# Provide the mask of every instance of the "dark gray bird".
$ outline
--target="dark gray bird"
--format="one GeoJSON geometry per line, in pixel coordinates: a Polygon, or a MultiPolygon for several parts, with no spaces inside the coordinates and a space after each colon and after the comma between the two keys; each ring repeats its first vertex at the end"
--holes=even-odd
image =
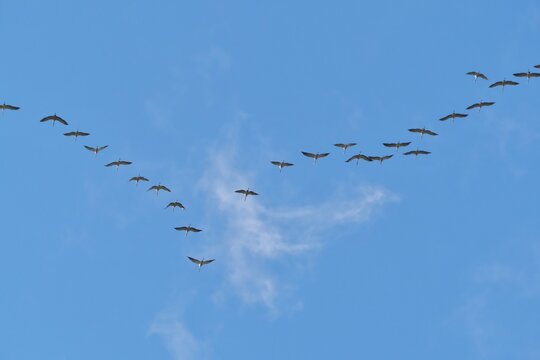
{"type": "Polygon", "coordinates": [[[396,152],[397,150],[398,152],[400,147],[405,147],[409,145],[410,145],[411,142],[397,142],[395,143],[384,143],[382,144],[386,147],[396,148],[396,152]]]}
{"type": "Polygon", "coordinates": [[[475,108],[479,108],[479,112],[483,106],[484,107],[491,106],[495,104],[495,102],[487,102],[481,101],[481,102],[473,104],[468,107],[467,106],[467,110],[470,110],[475,108]]]}
{"type": "Polygon", "coordinates": [[[490,85],[489,88],[493,88],[495,87],[502,86],[502,91],[504,91],[504,87],[507,86],[515,86],[519,84],[520,83],[509,80],[504,79],[503,81],[498,81],[490,85]]]}
{"type": "Polygon", "coordinates": [[[284,161],[278,162],[280,161],[271,161],[272,164],[278,167],[280,172],[281,172],[284,167],[287,167],[294,166],[294,164],[285,162],[284,161]]]}
{"type": "Polygon", "coordinates": [[[190,261],[198,265],[199,272],[202,267],[203,266],[208,264],[216,260],[215,259],[205,260],[204,259],[204,258],[201,260],[196,259],[189,256],[187,256],[190,261]]]}
{"type": "Polygon", "coordinates": [[[239,193],[244,195],[244,201],[246,201],[247,197],[250,196],[259,195],[259,194],[253,191],[252,191],[248,188],[244,190],[244,189],[237,190],[234,192],[239,193]]]}
{"type": "Polygon", "coordinates": [[[302,154],[307,157],[312,158],[314,159],[315,163],[316,163],[319,158],[323,158],[328,156],[330,154],[328,153],[315,153],[317,154],[302,151],[302,154]]]}
{"type": "Polygon", "coordinates": [[[348,148],[357,145],[356,143],[338,143],[333,145],[339,148],[342,148],[344,153],[345,153],[348,148]]]}
{"type": "Polygon", "coordinates": [[[97,156],[97,154],[108,147],[108,145],[102,146],[90,147],[92,146],[83,145],[85,146],[83,147],[92,152],[97,156]]]}
{"type": "Polygon", "coordinates": [[[526,77],[528,82],[529,82],[530,79],[536,77],[540,77],[540,73],[531,73],[529,69],[526,73],[514,73],[513,75],[516,77],[526,77]]]}
{"type": "Polygon", "coordinates": [[[64,133],[64,136],[73,137],[75,138],[75,142],[76,141],[78,137],[83,137],[91,135],[89,134],[91,133],[81,132],[78,130],[76,131],[75,131],[64,133]]]}
{"type": "Polygon", "coordinates": [[[133,163],[129,161],[124,161],[120,159],[117,161],[115,161],[105,165],[107,167],[116,166],[118,172],[118,169],[120,166],[129,165],[133,163]]]}
{"type": "Polygon", "coordinates": [[[167,209],[171,207],[172,207],[174,213],[175,208],[177,208],[177,207],[183,210],[185,210],[185,208],[183,204],[178,201],[174,201],[176,202],[171,202],[164,208],[167,209]]]}
{"type": "Polygon", "coordinates": [[[54,127],[56,121],[64,125],[68,125],[68,122],[59,116],[56,115],[56,113],[53,115],[47,116],[40,120],[40,122],[45,122],[52,121],[54,127]]]}
{"type": "Polygon", "coordinates": [[[464,114],[453,112],[454,113],[445,116],[439,119],[441,121],[447,121],[448,119],[452,119],[452,122],[454,122],[454,119],[457,118],[464,118],[468,116],[468,114],[464,114]]]}
{"type": "Polygon", "coordinates": [[[535,65],[534,67],[536,68],[540,68],[540,63],[539,65],[535,65]]]}
{"type": "Polygon", "coordinates": [[[415,155],[415,157],[419,155],[426,155],[432,153],[427,151],[416,149],[418,150],[409,151],[403,154],[406,155],[415,155]]]}
{"type": "Polygon", "coordinates": [[[162,191],[171,192],[171,190],[165,186],[160,184],[156,185],[154,185],[150,187],[147,191],[155,190],[156,192],[156,196],[158,195],[159,191],[164,190],[162,191]]]}
{"type": "Polygon", "coordinates": [[[437,136],[438,134],[430,130],[426,129],[425,130],[425,126],[424,128],[416,128],[408,129],[408,131],[415,133],[420,133],[422,138],[424,134],[430,135],[433,136],[437,136]]]}
{"type": "Polygon", "coordinates": [[[362,159],[369,162],[373,161],[373,159],[371,157],[363,155],[364,154],[359,153],[355,155],[354,155],[348,159],[347,158],[346,162],[350,162],[354,160],[356,160],[356,165],[358,165],[360,159],[362,159]]]}
{"type": "Polygon", "coordinates": [[[190,225],[186,226],[178,227],[175,227],[175,230],[180,231],[185,231],[185,236],[187,236],[189,232],[192,232],[197,233],[203,231],[200,229],[195,228],[190,225]]]}
{"type": "Polygon", "coordinates": [[[15,106],[4,103],[2,104],[0,104],[0,110],[4,111],[5,110],[18,110],[21,108],[16,106],[15,106]]]}
{"type": "Polygon", "coordinates": [[[488,78],[483,74],[479,72],[473,71],[472,71],[465,74],[470,75],[474,77],[474,79],[475,83],[477,79],[480,78],[486,80],[488,80],[488,78]]]}
{"type": "Polygon", "coordinates": [[[129,181],[134,181],[136,182],[136,186],[138,186],[138,184],[140,181],[144,181],[146,182],[150,181],[148,179],[144,177],[139,175],[140,176],[136,176],[129,179],[129,181]]]}
{"type": "Polygon", "coordinates": [[[384,161],[389,159],[394,156],[392,155],[388,155],[384,156],[381,156],[383,157],[377,156],[370,156],[371,160],[374,161],[379,161],[381,165],[383,162],[384,161]]]}

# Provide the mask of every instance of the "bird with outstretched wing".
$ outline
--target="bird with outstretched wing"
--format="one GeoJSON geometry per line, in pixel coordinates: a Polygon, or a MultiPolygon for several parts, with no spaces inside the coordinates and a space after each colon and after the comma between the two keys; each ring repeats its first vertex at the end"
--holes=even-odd
{"type": "Polygon", "coordinates": [[[474,71],[469,72],[465,73],[474,77],[474,79],[475,83],[477,79],[480,78],[486,80],[488,80],[488,78],[482,73],[474,71]]]}
{"type": "Polygon", "coordinates": [[[479,108],[479,112],[483,106],[484,107],[491,106],[495,104],[495,102],[488,102],[480,101],[480,102],[473,104],[468,107],[467,106],[467,110],[470,110],[475,108],[479,108]]]}
{"type": "Polygon", "coordinates": [[[430,135],[433,136],[437,136],[438,134],[432,131],[427,129],[425,127],[423,128],[414,128],[408,129],[409,132],[418,133],[420,133],[422,138],[424,134],[430,135]]]}
{"type": "Polygon", "coordinates": [[[82,132],[78,130],[76,131],[75,131],[64,133],[64,136],[70,137],[74,137],[76,141],[78,137],[83,137],[91,135],[89,134],[91,133],[82,132]]]}
{"type": "Polygon", "coordinates": [[[468,114],[463,114],[454,112],[452,113],[447,115],[439,119],[441,121],[446,121],[450,119],[452,119],[452,122],[454,122],[454,119],[457,118],[464,118],[468,116],[468,114]]]}
{"type": "Polygon", "coordinates": [[[344,162],[350,162],[354,160],[356,160],[356,165],[358,165],[360,159],[370,162],[374,160],[371,157],[364,155],[360,153],[357,154],[352,156],[344,162]]]}
{"type": "Polygon", "coordinates": [[[201,260],[199,260],[195,258],[188,256],[186,257],[192,262],[198,265],[199,272],[202,267],[203,266],[211,263],[216,260],[214,259],[204,260],[204,258],[201,260]]]}
{"type": "Polygon", "coordinates": [[[396,148],[396,152],[397,150],[398,152],[400,147],[405,147],[411,144],[411,142],[397,142],[393,143],[383,143],[383,144],[385,147],[396,148]]]}
{"type": "Polygon", "coordinates": [[[373,161],[379,161],[381,165],[383,162],[383,161],[387,160],[393,157],[393,155],[388,155],[384,156],[370,156],[370,159],[373,161]]]}
{"type": "Polygon", "coordinates": [[[254,196],[259,195],[259,194],[253,191],[251,191],[248,187],[247,189],[243,189],[235,190],[235,193],[243,194],[244,196],[244,201],[246,201],[247,197],[250,196],[254,196]]]}
{"type": "Polygon", "coordinates": [[[357,143],[338,143],[333,145],[339,148],[343,149],[344,154],[348,148],[357,145],[357,143]]]}
{"type": "Polygon", "coordinates": [[[189,232],[193,232],[196,233],[203,231],[202,230],[191,226],[192,225],[188,225],[188,226],[177,227],[173,228],[178,231],[185,231],[185,236],[187,236],[189,232]]]}
{"type": "Polygon", "coordinates": [[[171,192],[171,190],[165,186],[160,184],[156,185],[154,185],[150,187],[147,191],[152,191],[152,190],[156,191],[156,195],[158,195],[159,191],[162,191],[171,192]]]}
{"type": "Polygon", "coordinates": [[[174,201],[176,202],[170,202],[165,208],[165,209],[172,208],[174,213],[175,208],[177,208],[177,207],[183,210],[186,210],[185,206],[181,203],[178,201],[174,201]]]}
{"type": "Polygon", "coordinates": [[[56,122],[58,122],[64,125],[68,125],[68,122],[59,116],[55,114],[48,116],[45,117],[40,120],[40,122],[45,122],[52,121],[53,125],[54,126],[56,122]]]}
{"type": "Polygon", "coordinates": [[[280,172],[281,172],[283,168],[287,167],[294,166],[294,164],[285,162],[286,161],[280,161],[282,162],[276,161],[271,161],[271,165],[272,164],[278,167],[280,172]]]}
{"type": "Polygon", "coordinates": [[[4,111],[5,110],[18,110],[21,108],[16,106],[15,106],[4,103],[2,104],[0,104],[0,110],[4,111]]]}

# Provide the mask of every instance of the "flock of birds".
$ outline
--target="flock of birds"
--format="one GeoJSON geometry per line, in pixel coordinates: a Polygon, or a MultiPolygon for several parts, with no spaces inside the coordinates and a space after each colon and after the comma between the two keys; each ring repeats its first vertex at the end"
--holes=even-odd
{"type": "MultiPolygon", "coordinates": [[[[377,161],[381,164],[385,161],[390,159],[395,155],[391,154],[382,156],[368,156],[360,152],[346,159],[347,163],[355,161],[357,165],[360,160],[370,162],[377,161]]],[[[54,114],[43,118],[39,121],[43,123],[52,122],[52,127],[57,123],[67,126],[68,122],[56,114],[54,114]]],[[[197,265],[199,271],[205,265],[212,263],[216,259],[198,259],[187,255],[188,260],[197,265]]],[[[513,81],[504,79],[490,85],[489,88],[502,87],[503,92],[506,86],[515,86],[520,83],[513,81]]],[[[425,135],[436,136],[439,134],[425,128],[414,128],[408,129],[409,132],[420,134],[421,138],[425,135]]],[[[302,151],[302,153],[305,157],[313,159],[316,164],[319,159],[327,157],[331,153],[314,153],[302,151]]],[[[479,109],[479,111],[484,107],[489,107],[496,103],[482,100],[467,107],[467,110],[479,109]]],[[[383,146],[390,148],[395,148],[396,152],[401,148],[407,148],[412,142],[408,142],[401,142],[383,143],[383,146]]],[[[128,166],[133,162],[120,159],[106,164],[105,167],[115,167],[117,171],[122,166],[128,166]]],[[[149,187],[146,192],[155,191],[157,196],[160,191],[171,193],[171,190],[166,186],[160,183],[149,187]]],[[[184,231],[186,237],[190,232],[198,233],[203,230],[189,225],[185,226],[175,227],[175,231],[184,231]]],[[[96,158],[99,153],[108,148],[109,145],[97,146],[92,146],[84,145],[84,148],[93,153],[96,158]]],[[[516,77],[529,79],[540,77],[540,73],[527,71],[513,74],[516,77]]],[[[76,140],[80,137],[85,137],[90,136],[90,133],[80,131],[78,130],[64,133],[65,137],[72,137],[76,140]]],[[[242,194],[245,202],[249,196],[256,196],[260,194],[248,188],[235,190],[235,193],[242,194]]],[[[439,119],[441,121],[454,120],[457,118],[466,118],[468,114],[453,112],[439,119]]],[[[406,152],[402,154],[408,156],[429,155],[431,152],[417,148],[406,152]]],[[[293,163],[282,161],[271,161],[271,164],[276,166],[280,172],[285,168],[294,166],[293,163]]],[[[179,201],[168,202],[164,209],[177,209],[186,210],[186,207],[179,201]]],[[[129,182],[134,182],[137,186],[142,182],[149,182],[149,178],[139,175],[129,178],[129,182]]],[[[479,79],[488,80],[487,76],[481,72],[473,71],[466,74],[474,77],[475,83],[479,79]]],[[[357,143],[336,143],[334,146],[343,150],[344,154],[348,149],[357,145],[357,143]]],[[[4,103],[0,105],[0,110],[4,111],[9,110],[15,111],[21,108],[4,103]]],[[[540,69],[540,64],[533,67],[540,69]]]]}

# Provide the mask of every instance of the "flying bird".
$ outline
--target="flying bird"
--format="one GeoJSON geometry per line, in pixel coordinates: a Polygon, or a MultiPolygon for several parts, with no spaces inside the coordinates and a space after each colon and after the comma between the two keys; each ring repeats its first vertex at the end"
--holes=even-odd
{"type": "Polygon", "coordinates": [[[178,227],[175,227],[175,230],[180,231],[185,231],[185,236],[187,236],[189,232],[192,232],[197,233],[203,231],[200,229],[195,228],[190,225],[186,226],[178,227]]]}
{"type": "Polygon", "coordinates": [[[454,119],[457,118],[464,118],[468,116],[468,114],[464,114],[453,112],[454,113],[445,116],[439,119],[441,121],[447,121],[448,119],[452,119],[452,122],[454,122],[454,119]]]}
{"type": "Polygon", "coordinates": [[[167,192],[171,192],[171,190],[165,186],[160,184],[156,185],[154,185],[150,187],[147,191],[155,190],[156,192],[156,196],[157,196],[160,190],[166,191],[167,192]]]}
{"type": "Polygon", "coordinates": [[[196,259],[189,256],[187,256],[190,261],[198,265],[198,269],[200,272],[201,267],[210,263],[214,261],[216,259],[204,260],[204,258],[201,260],[196,259]]]}
{"type": "Polygon", "coordinates": [[[381,156],[383,157],[377,156],[370,156],[370,159],[373,161],[379,161],[381,165],[383,162],[384,161],[389,159],[394,156],[392,155],[388,155],[384,156],[381,156]]]}
{"type": "Polygon", "coordinates": [[[536,68],[540,68],[540,63],[539,65],[535,65],[534,67],[536,68]]]}
{"type": "Polygon", "coordinates": [[[357,143],[338,143],[333,145],[339,148],[342,148],[344,153],[345,153],[348,148],[357,145],[357,143]]]}
{"type": "Polygon", "coordinates": [[[536,77],[540,77],[540,73],[531,73],[529,69],[527,72],[528,73],[514,73],[513,75],[516,77],[526,77],[528,82],[529,82],[530,79],[536,77]]]}
{"type": "Polygon", "coordinates": [[[178,201],[174,201],[176,202],[171,202],[164,208],[167,209],[171,207],[172,207],[174,213],[175,208],[177,208],[177,207],[183,210],[185,210],[185,206],[181,203],[178,201]]]}
{"type": "Polygon", "coordinates": [[[468,107],[467,106],[467,110],[470,110],[475,108],[479,108],[479,112],[480,111],[482,107],[491,106],[495,104],[495,102],[487,102],[481,101],[478,103],[473,104],[468,107]]]}
{"type": "Polygon", "coordinates": [[[504,79],[503,81],[498,81],[490,85],[489,88],[493,88],[495,87],[502,86],[502,91],[504,91],[504,87],[507,86],[515,86],[519,84],[520,83],[509,80],[504,79]]]}
{"type": "Polygon", "coordinates": [[[56,121],[64,125],[68,125],[68,122],[59,116],[56,115],[56,113],[53,115],[47,116],[40,120],[40,122],[45,122],[52,121],[54,127],[56,121]]]}
{"type": "Polygon", "coordinates": [[[108,145],[102,146],[90,147],[92,146],[83,145],[85,146],[83,147],[92,152],[97,156],[97,154],[108,147],[108,145]]]}
{"type": "Polygon", "coordinates": [[[354,155],[347,160],[346,161],[346,162],[350,162],[354,160],[356,160],[356,165],[358,165],[359,160],[362,159],[370,162],[374,160],[371,157],[364,155],[360,153],[357,153],[359,154],[354,155]]]}
{"type": "Polygon", "coordinates": [[[426,129],[425,130],[425,126],[424,128],[416,128],[408,129],[408,131],[415,133],[420,133],[422,138],[424,134],[425,134],[433,136],[437,136],[438,134],[430,130],[426,129]]]}
{"type": "Polygon", "coordinates": [[[119,167],[125,165],[129,165],[133,163],[129,161],[124,161],[120,159],[117,161],[115,161],[105,165],[107,167],[116,166],[117,168],[117,172],[119,167]]]}
{"type": "Polygon", "coordinates": [[[129,179],[129,181],[135,181],[137,186],[140,181],[144,181],[146,182],[150,181],[148,179],[144,177],[139,175],[140,176],[136,176],[129,179]]]}
{"type": "Polygon", "coordinates": [[[486,80],[488,80],[488,78],[483,74],[479,72],[473,71],[472,71],[465,74],[474,76],[474,81],[477,82],[475,81],[479,78],[486,80]]]}
{"type": "Polygon", "coordinates": [[[330,154],[328,153],[317,153],[315,154],[307,152],[302,151],[302,154],[307,157],[312,158],[314,159],[315,163],[316,163],[319,158],[323,158],[328,156],[330,154]]]}
{"type": "Polygon", "coordinates": [[[281,172],[284,167],[287,167],[294,166],[294,164],[285,162],[284,161],[278,162],[280,161],[271,161],[272,164],[278,167],[280,172],[281,172]]]}
{"type": "Polygon", "coordinates": [[[409,145],[410,145],[411,142],[398,142],[394,143],[384,143],[382,144],[386,147],[392,147],[396,148],[396,152],[397,150],[398,152],[400,147],[405,147],[409,145]]]}
{"type": "Polygon", "coordinates": [[[406,155],[415,155],[415,157],[419,155],[426,155],[431,153],[432,152],[416,149],[418,150],[409,151],[403,154],[406,155]]]}
{"type": "Polygon", "coordinates": [[[259,194],[253,191],[249,190],[249,188],[245,189],[245,190],[243,189],[237,190],[234,192],[239,193],[244,195],[244,201],[246,201],[247,197],[251,195],[251,196],[255,195],[259,195],[259,194]]]}
{"type": "Polygon", "coordinates": [[[4,103],[2,104],[0,104],[0,108],[2,111],[7,110],[18,110],[21,108],[16,106],[15,106],[4,103]]]}
{"type": "Polygon", "coordinates": [[[64,136],[71,136],[75,138],[75,142],[76,141],[78,137],[83,137],[91,135],[89,134],[91,133],[81,132],[78,129],[77,131],[64,133],[64,136]]]}

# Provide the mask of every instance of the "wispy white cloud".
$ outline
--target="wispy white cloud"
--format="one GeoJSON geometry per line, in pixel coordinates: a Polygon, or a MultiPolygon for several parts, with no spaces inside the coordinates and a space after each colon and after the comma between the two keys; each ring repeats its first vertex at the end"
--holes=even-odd
{"type": "Polygon", "coordinates": [[[235,150],[229,147],[220,147],[220,151],[212,151],[212,159],[200,183],[201,188],[210,195],[209,201],[214,204],[221,219],[225,220],[224,230],[221,237],[222,241],[218,249],[213,248],[210,252],[219,253],[227,259],[224,289],[218,294],[218,298],[226,297],[231,289],[244,302],[250,304],[261,304],[275,314],[280,311],[279,304],[288,293],[291,285],[289,276],[285,279],[277,269],[285,266],[288,272],[295,269],[294,265],[303,263],[303,256],[322,246],[322,236],[329,230],[341,224],[361,223],[368,220],[386,203],[397,198],[384,189],[376,186],[361,186],[342,196],[338,194],[330,200],[321,203],[295,207],[270,208],[256,198],[249,198],[245,202],[233,191],[239,187],[254,183],[254,175],[235,169],[235,150]]]}

